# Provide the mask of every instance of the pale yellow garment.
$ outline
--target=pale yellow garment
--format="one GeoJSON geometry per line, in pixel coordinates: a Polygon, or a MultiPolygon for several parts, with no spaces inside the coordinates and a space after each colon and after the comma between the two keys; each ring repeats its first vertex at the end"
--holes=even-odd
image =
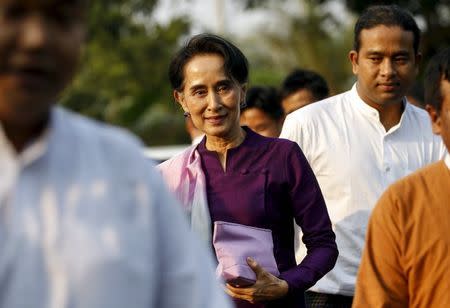
{"type": "Polygon", "coordinates": [[[392,185],[383,195],[374,209],[369,223],[365,247],[357,280],[356,290],[353,307],[450,307],[450,171],[442,160],[418,171],[392,185]]]}

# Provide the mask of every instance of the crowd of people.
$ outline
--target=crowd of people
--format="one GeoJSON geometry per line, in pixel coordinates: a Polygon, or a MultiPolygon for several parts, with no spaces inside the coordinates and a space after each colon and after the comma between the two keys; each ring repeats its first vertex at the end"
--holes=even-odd
{"type": "Polygon", "coordinates": [[[168,71],[174,98],[184,112],[187,127],[196,141],[182,153],[156,166],[143,157],[141,142],[127,132],[77,115],[55,104],[77,71],[86,31],[87,0],[0,0],[0,308],[74,308],[127,307],[184,308],[357,307],[449,307],[450,242],[447,233],[450,229],[450,124],[450,47],[446,46],[429,61],[425,75],[423,109],[412,105],[407,98],[416,80],[420,59],[420,30],[409,12],[396,5],[369,6],[357,19],[349,59],[356,81],[349,91],[331,96],[325,79],[313,71],[298,69],[289,74],[278,89],[266,86],[249,87],[249,63],[240,49],[228,40],[213,34],[196,34],[174,55],[168,71]]]}

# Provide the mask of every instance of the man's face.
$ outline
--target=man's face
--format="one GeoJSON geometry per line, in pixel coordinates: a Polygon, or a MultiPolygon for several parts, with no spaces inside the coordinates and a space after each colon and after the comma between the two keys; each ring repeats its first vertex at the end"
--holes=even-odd
{"type": "Polygon", "coordinates": [[[446,147],[450,152],[450,82],[446,80],[441,80],[440,86],[440,90],[442,95],[442,103],[440,112],[438,112],[428,104],[426,108],[430,115],[432,123],[434,134],[440,134],[446,147]]]}
{"type": "Polygon", "coordinates": [[[81,0],[0,0],[0,120],[15,125],[31,124],[44,118],[60,93],[72,78],[76,69],[84,36],[84,20],[85,8],[81,0]]]}
{"type": "Polygon", "coordinates": [[[353,72],[357,77],[358,81],[357,86],[358,93],[367,104],[375,108],[385,105],[400,103],[403,97],[414,80],[417,72],[417,66],[420,56],[415,54],[413,46],[413,33],[396,26],[389,27],[382,25],[369,29],[365,29],[360,32],[360,51],[351,51],[349,55],[352,65],[353,72]]]}

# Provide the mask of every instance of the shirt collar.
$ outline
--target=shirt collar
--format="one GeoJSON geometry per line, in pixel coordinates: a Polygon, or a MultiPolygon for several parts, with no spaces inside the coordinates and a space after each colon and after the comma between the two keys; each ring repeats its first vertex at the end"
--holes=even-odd
{"type": "Polygon", "coordinates": [[[352,99],[358,110],[365,115],[375,119],[379,120],[379,114],[377,110],[366,103],[362,100],[357,91],[357,83],[355,83],[351,89],[350,94],[351,92],[352,99]]]}
{"type": "Polygon", "coordinates": [[[1,123],[0,124],[0,151],[3,157],[9,157],[12,159],[17,160],[22,167],[26,166],[30,164],[38,159],[43,156],[46,151],[48,147],[49,136],[52,129],[53,112],[52,112],[48,126],[44,130],[39,136],[26,145],[23,151],[17,153],[9,139],[7,138],[1,123]]]}
{"type": "Polygon", "coordinates": [[[450,169],[450,155],[447,151],[444,158],[444,161],[447,167],[450,169]]]}
{"type": "MultiPolygon", "coordinates": [[[[374,108],[369,105],[365,102],[363,100],[359,95],[357,91],[357,83],[355,83],[351,89],[350,92],[353,100],[358,110],[363,114],[379,121],[380,121],[379,116],[379,112],[374,108]]],[[[411,106],[407,101],[405,97],[404,96],[402,100],[403,108],[403,112],[400,119],[399,123],[390,129],[391,132],[393,130],[400,126],[402,122],[405,115],[406,114],[410,112],[411,106]]]]}

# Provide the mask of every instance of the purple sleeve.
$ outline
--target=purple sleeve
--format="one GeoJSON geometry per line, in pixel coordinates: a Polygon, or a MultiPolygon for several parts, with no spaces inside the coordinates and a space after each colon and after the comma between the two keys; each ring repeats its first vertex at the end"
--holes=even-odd
{"type": "Polygon", "coordinates": [[[297,290],[305,290],[311,287],[322,277],[333,268],[337,260],[338,252],[334,234],[324,200],[318,183],[313,172],[300,148],[296,143],[292,143],[291,150],[287,153],[285,174],[290,188],[290,194],[294,217],[297,224],[301,227],[303,234],[302,240],[306,246],[307,250],[307,255],[299,265],[280,274],[280,278],[285,280],[288,283],[290,292],[297,290]]]}

